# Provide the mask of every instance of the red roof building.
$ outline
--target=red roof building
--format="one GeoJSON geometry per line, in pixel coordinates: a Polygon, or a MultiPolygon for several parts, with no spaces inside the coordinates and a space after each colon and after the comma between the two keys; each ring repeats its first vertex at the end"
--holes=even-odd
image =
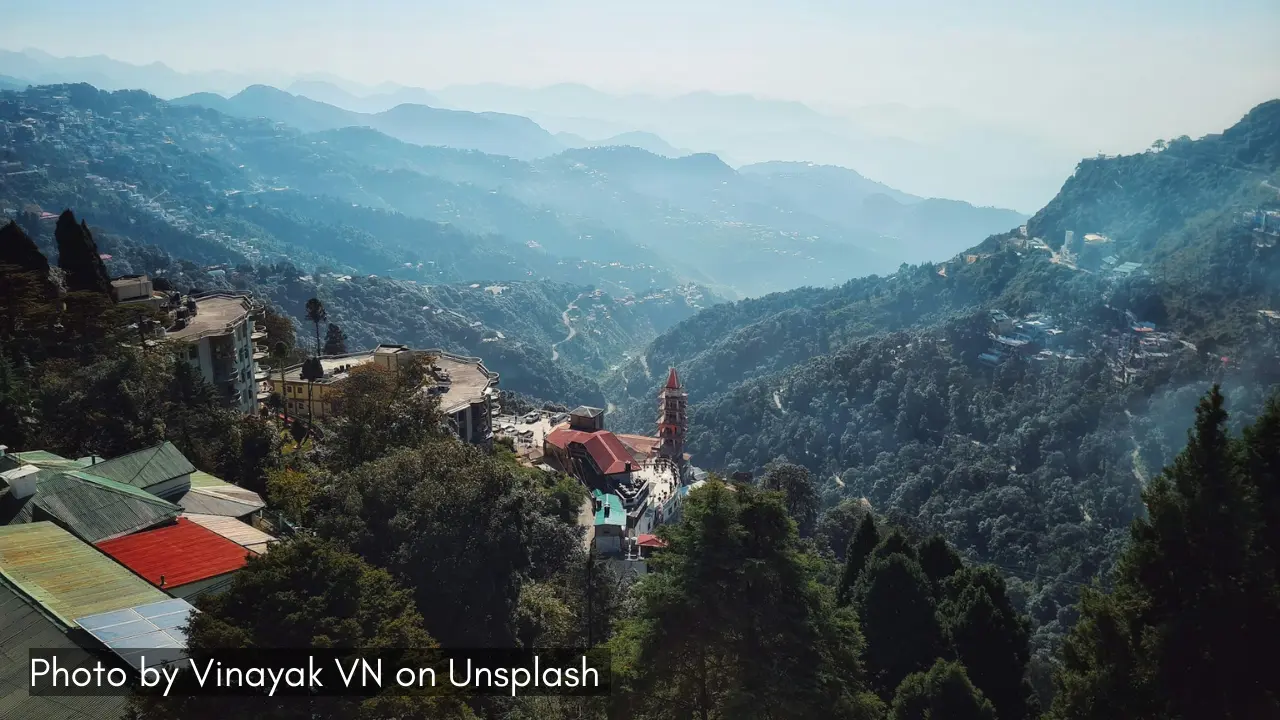
{"type": "Polygon", "coordinates": [[[667,543],[656,536],[652,534],[641,534],[637,536],[637,546],[645,548],[662,548],[667,546],[667,543]]]}
{"type": "Polygon", "coordinates": [[[211,587],[209,580],[232,573],[245,565],[250,552],[238,544],[184,517],[179,517],[175,524],[98,543],[99,549],[151,583],[180,597],[188,597],[211,587]],[[181,589],[185,586],[192,586],[185,592],[181,589]]]}
{"type": "Polygon", "coordinates": [[[593,470],[600,475],[613,475],[630,472],[633,464],[633,457],[626,447],[612,432],[604,431],[589,432],[571,429],[567,426],[559,426],[546,436],[545,444],[570,455],[585,455],[594,465],[593,470]],[[578,454],[574,452],[574,445],[582,448],[578,454]]]}

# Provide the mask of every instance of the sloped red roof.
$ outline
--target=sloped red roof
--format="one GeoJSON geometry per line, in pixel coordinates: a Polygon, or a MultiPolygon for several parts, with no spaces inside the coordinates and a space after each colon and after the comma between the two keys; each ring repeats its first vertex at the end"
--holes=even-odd
{"type": "Polygon", "coordinates": [[[669,375],[665,387],[667,389],[680,389],[680,385],[676,369],[675,367],[670,367],[669,375]]]}
{"type": "Polygon", "coordinates": [[[568,425],[564,424],[553,429],[550,433],[545,436],[545,441],[561,449],[566,449],[569,444],[574,443],[585,444],[591,433],[580,431],[570,429],[568,425]]]}
{"type": "Polygon", "coordinates": [[[98,543],[98,548],[159,588],[164,576],[164,588],[171,588],[234,571],[245,565],[248,552],[245,548],[181,516],[175,524],[98,543]]]}
{"type": "Polygon", "coordinates": [[[641,534],[637,536],[637,545],[641,547],[661,548],[666,547],[667,543],[656,536],[652,534],[641,534]]]}
{"type": "Polygon", "coordinates": [[[628,464],[634,462],[626,446],[610,431],[587,432],[571,429],[565,426],[559,426],[546,436],[545,441],[558,448],[565,449],[572,443],[583,445],[603,475],[607,475],[625,472],[628,464]]]}

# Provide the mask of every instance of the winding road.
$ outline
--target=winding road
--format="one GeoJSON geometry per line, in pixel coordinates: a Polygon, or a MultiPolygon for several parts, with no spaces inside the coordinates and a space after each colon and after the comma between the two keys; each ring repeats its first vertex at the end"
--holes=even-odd
{"type": "Polygon", "coordinates": [[[569,303],[567,307],[562,313],[562,322],[568,329],[568,334],[564,339],[551,345],[552,353],[551,359],[553,362],[557,360],[559,356],[557,349],[558,345],[568,342],[576,335],[576,329],[572,325],[569,318],[570,311],[577,309],[576,303],[581,297],[581,293],[575,300],[569,303]]]}

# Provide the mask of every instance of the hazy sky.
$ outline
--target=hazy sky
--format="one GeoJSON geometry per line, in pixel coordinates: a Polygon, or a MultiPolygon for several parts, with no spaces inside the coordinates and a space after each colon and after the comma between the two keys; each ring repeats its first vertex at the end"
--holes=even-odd
{"type": "Polygon", "coordinates": [[[134,63],[161,61],[181,70],[325,71],[371,84],[386,81],[429,87],[488,81],[535,86],[571,80],[610,90],[682,91],[700,89],[751,93],[833,107],[891,103],[945,106],[1093,150],[1132,150],[1155,138],[1220,130],[1257,103],[1280,95],[1280,0],[738,0],[361,0],[223,0],[214,3],[177,0],[0,0],[0,46],[11,49],[35,47],[57,55],[105,54],[134,63]]]}

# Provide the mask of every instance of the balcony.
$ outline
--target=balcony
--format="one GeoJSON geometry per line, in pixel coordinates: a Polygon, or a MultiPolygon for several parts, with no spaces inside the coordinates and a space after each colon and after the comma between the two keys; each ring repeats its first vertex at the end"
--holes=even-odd
{"type": "Polygon", "coordinates": [[[256,370],[254,377],[255,381],[260,382],[264,382],[270,380],[270,374],[268,370],[262,369],[260,368],[256,370]]]}
{"type": "Polygon", "coordinates": [[[259,362],[263,361],[267,359],[268,355],[265,351],[255,348],[252,357],[255,362],[259,362]]]}

